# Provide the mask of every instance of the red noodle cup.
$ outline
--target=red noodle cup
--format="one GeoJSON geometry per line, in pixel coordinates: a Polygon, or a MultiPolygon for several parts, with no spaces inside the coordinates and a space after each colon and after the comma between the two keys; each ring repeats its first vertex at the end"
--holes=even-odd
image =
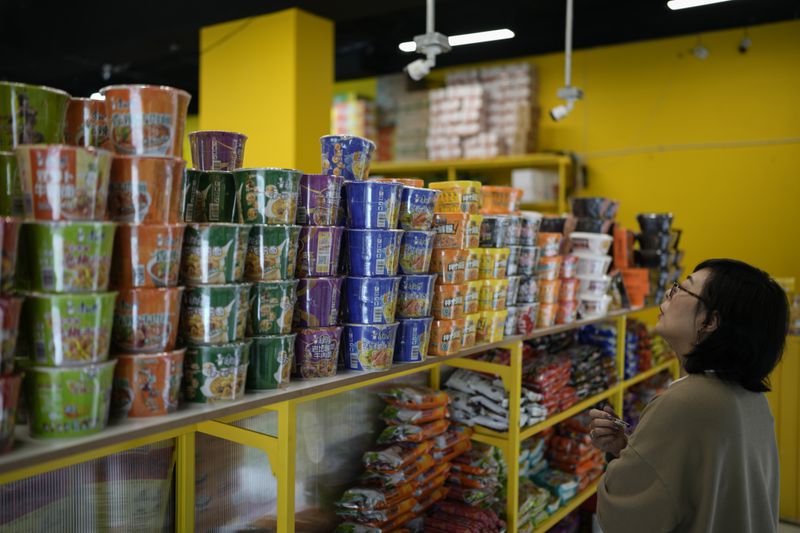
{"type": "Polygon", "coordinates": [[[184,159],[172,157],[142,156],[115,156],[112,164],[109,191],[109,215],[112,220],[140,224],[160,224],[181,222],[183,205],[183,176],[185,165],[184,159]]]}
{"type": "Polygon", "coordinates": [[[517,333],[521,335],[531,335],[538,326],[538,315],[539,303],[522,303],[517,305],[517,333]]]}
{"type": "Polygon", "coordinates": [[[556,324],[568,324],[577,321],[578,302],[574,300],[570,301],[565,301],[559,302],[556,317],[556,324]]]}
{"type": "Polygon", "coordinates": [[[570,279],[562,279],[561,282],[558,298],[560,302],[569,301],[573,301],[577,299],[578,291],[580,284],[579,280],[575,278],[570,279]]]}
{"type": "Polygon", "coordinates": [[[109,148],[108,125],[104,101],[85,98],[70,98],[67,109],[64,135],[66,144],[78,146],[109,148]]]}
{"type": "Polygon", "coordinates": [[[177,285],[180,268],[183,239],[185,228],[184,224],[145,225],[121,224],[117,228],[111,272],[111,283],[113,287],[120,288],[147,287],[173,287],[177,285]]]}

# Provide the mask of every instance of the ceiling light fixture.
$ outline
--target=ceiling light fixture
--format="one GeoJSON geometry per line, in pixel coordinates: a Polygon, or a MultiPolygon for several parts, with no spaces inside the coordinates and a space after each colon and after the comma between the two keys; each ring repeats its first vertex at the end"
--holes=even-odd
{"type": "Polygon", "coordinates": [[[732,0],[669,0],[667,3],[667,7],[672,10],[677,10],[695,7],[702,6],[724,2],[730,1],[732,0]]]}
{"type": "MultiPolygon", "coordinates": [[[[457,46],[502,40],[513,38],[515,37],[514,32],[507,28],[500,29],[450,36],[447,43],[451,46],[457,46]]],[[[408,41],[399,44],[399,49],[404,52],[412,52],[416,51],[416,43],[413,41],[408,41]]]]}

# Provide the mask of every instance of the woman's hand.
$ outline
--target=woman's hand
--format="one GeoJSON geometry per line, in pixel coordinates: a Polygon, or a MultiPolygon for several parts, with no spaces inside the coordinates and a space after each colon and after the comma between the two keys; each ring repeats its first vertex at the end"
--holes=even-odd
{"type": "Polygon", "coordinates": [[[589,414],[592,419],[590,426],[591,430],[590,435],[594,446],[605,453],[610,453],[616,457],[619,457],[620,453],[627,445],[627,437],[623,430],[612,421],[617,418],[613,410],[610,406],[606,406],[603,410],[594,409],[590,410],[589,414]]]}

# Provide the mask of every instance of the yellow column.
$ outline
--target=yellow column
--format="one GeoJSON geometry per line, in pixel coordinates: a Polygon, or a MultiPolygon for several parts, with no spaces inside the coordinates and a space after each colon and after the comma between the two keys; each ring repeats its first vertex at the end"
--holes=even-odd
{"type": "Polygon", "coordinates": [[[215,129],[239,131],[249,136],[245,150],[245,166],[266,166],[295,168],[308,172],[320,172],[320,150],[319,137],[330,131],[330,110],[333,90],[334,28],[332,22],[297,9],[290,9],[281,12],[223,23],[202,28],[200,36],[199,124],[201,129],[215,129]]]}

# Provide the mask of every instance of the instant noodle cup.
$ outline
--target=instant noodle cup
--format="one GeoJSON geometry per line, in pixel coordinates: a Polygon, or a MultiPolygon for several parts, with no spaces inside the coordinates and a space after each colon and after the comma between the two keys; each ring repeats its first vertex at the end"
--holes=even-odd
{"type": "Polygon", "coordinates": [[[472,214],[469,217],[469,222],[467,228],[467,237],[466,248],[476,248],[480,246],[480,235],[482,224],[483,216],[472,214]]]}
{"type": "Polygon", "coordinates": [[[298,280],[288,280],[284,281],[271,281],[254,283],[250,289],[249,304],[249,317],[246,327],[246,333],[247,337],[256,336],[264,336],[285,335],[291,332],[293,317],[297,296],[298,280]]]}
{"type": "Polygon", "coordinates": [[[517,328],[518,312],[519,308],[516,306],[510,306],[506,309],[508,313],[505,320],[504,330],[504,337],[515,335],[517,332],[517,328]]]}
{"type": "Polygon", "coordinates": [[[26,371],[26,395],[29,431],[31,436],[37,438],[54,438],[83,436],[99,432],[106,427],[108,421],[114,371],[117,360],[111,360],[106,362],[94,363],[71,367],[58,368],[38,366],[29,367],[26,371]]]}
{"type": "Polygon", "coordinates": [[[464,295],[464,314],[471,314],[479,312],[480,308],[480,296],[483,285],[483,280],[474,280],[474,281],[465,282],[466,288],[464,295]]]}
{"type": "Polygon", "coordinates": [[[575,278],[569,279],[562,279],[561,282],[558,297],[559,302],[575,301],[577,298],[579,286],[579,280],[575,278]]]}
{"type": "Polygon", "coordinates": [[[227,344],[200,346],[188,346],[184,358],[183,380],[182,387],[184,399],[189,402],[200,403],[214,403],[218,401],[233,400],[241,398],[244,393],[249,360],[251,340],[227,344]]]}
{"type": "Polygon", "coordinates": [[[558,308],[558,304],[544,304],[544,303],[539,306],[537,321],[537,328],[546,328],[553,327],[555,323],[555,319],[558,308]]]}
{"type": "Polygon", "coordinates": [[[531,335],[539,325],[538,323],[539,303],[524,303],[518,305],[517,328],[517,333],[526,336],[531,335]]]}
{"type": "Polygon", "coordinates": [[[110,222],[27,222],[23,225],[20,240],[20,255],[25,257],[27,267],[19,272],[23,287],[29,290],[45,292],[95,292],[107,290],[109,283],[109,273],[114,236],[116,225],[110,222]]]}
{"type": "Polygon", "coordinates": [[[476,343],[492,343],[502,341],[505,327],[505,323],[508,313],[505,309],[499,311],[485,311],[481,312],[477,323],[476,338],[476,343]]]}
{"type": "Polygon", "coordinates": [[[436,274],[422,274],[420,275],[409,275],[401,277],[398,294],[398,306],[397,315],[401,318],[420,318],[429,316],[431,312],[433,293],[437,276],[436,274]]]}
{"type": "Polygon", "coordinates": [[[539,281],[537,277],[533,276],[523,276],[521,279],[517,299],[517,303],[531,303],[538,302],[539,288],[539,281]]]}
{"type": "Polygon", "coordinates": [[[503,215],[484,215],[481,222],[479,240],[481,247],[488,248],[498,248],[511,245],[511,217],[503,215]]]}
{"type": "Polygon", "coordinates": [[[337,275],[341,245],[344,228],[340,227],[305,226],[301,228],[298,244],[296,276],[301,277],[328,277],[337,275]]]}
{"type": "Polygon", "coordinates": [[[5,125],[0,134],[0,151],[10,151],[20,144],[53,143],[61,142],[64,134],[65,114],[71,96],[64,91],[47,87],[14,82],[2,81],[0,85],[0,123],[5,125]]]}
{"type": "Polygon", "coordinates": [[[116,288],[153,287],[173,287],[178,284],[185,228],[184,224],[163,224],[153,225],[119,224],[116,231],[111,272],[111,286],[116,288]]]}
{"type": "Polygon", "coordinates": [[[542,214],[534,211],[521,211],[520,232],[520,237],[519,244],[523,246],[536,246],[538,234],[542,218],[543,218],[542,214]]]}
{"type": "Polygon", "coordinates": [[[188,133],[193,167],[199,170],[208,171],[230,171],[241,168],[243,164],[244,148],[248,137],[241,133],[226,131],[219,131],[205,130],[188,133]]]}
{"type": "Polygon", "coordinates": [[[175,412],[179,405],[185,349],[168,352],[148,354],[129,354],[116,356],[117,363],[114,370],[113,389],[111,400],[111,414],[117,418],[159,416],[175,412]]]}
{"type": "Polygon", "coordinates": [[[0,236],[2,236],[0,243],[0,294],[5,294],[13,291],[17,270],[17,261],[19,238],[22,224],[19,219],[8,217],[0,217],[0,236]]]}
{"type": "MultiPolygon", "coordinates": [[[[12,216],[24,218],[32,212],[32,205],[25,205],[26,198],[23,191],[18,170],[16,154],[13,152],[0,152],[0,216],[12,216]]],[[[31,198],[26,199],[30,202],[31,198]]]]}
{"type": "Polygon", "coordinates": [[[10,452],[13,448],[14,438],[17,415],[17,411],[20,401],[20,396],[23,374],[19,373],[14,375],[0,375],[0,402],[2,402],[2,409],[0,409],[0,454],[10,452]]]}
{"type": "MultiPolygon", "coordinates": [[[[588,275],[578,276],[577,279],[579,283],[579,290],[580,294],[585,294],[599,296],[607,294],[611,284],[611,277],[604,274],[602,275],[588,275]]],[[[622,271],[624,281],[626,277],[625,271],[632,269],[626,269],[622,271]]],[[[647,269],[640,269],[645,271],[644,278],[646,284],[647,269]]]]}
{"type": "Polygon", "coordinates": [[[182,339],[189,344],[220,344],[238,341],[244,338],[249,309],[249,294],[251,283],[237,284],[211,285],[187,287],[184,294],[181,316],[181,327],[182,339]]]}
{"type": "Polygon", "coordinates": [[[206,222],[243,223],[240,213],[241,205],[237,204],[238,185],[232,171],[205,171],[190,169],[186,171],[185,220],[192,222],[206,222]]]}
{"type": "Polygon", "coordinates": [[[462,284],[465,280],[466,261],[469,255],[469,250],[463,249],[433,249],[430,272],[438,275],[438,283],[443,284],[462,284]]]}
{"type": "Polygon", "coordinates": [[[251,338],[249,361],[246,380],[246,389],[255,391],[276,389],[286,385],[290,382],[291,368],[294,357],[296,334],[286,334],[288,335],[260,336],[251,338]]]}
{"type": "Polygon", "coordinates": [[[236,187],[236,196],[238,204],[238,217],[240,223],[261,224],[279,224],[290,225],[295,224],[299,197],[301,172],[297,170],[274,168],[249,168],[232,171],[236,187]]]}
{"type": "Polygon", "coordinates": [[[23,298],[12,296],[0,296],[0,375],[8,375],[14,373],[14,361],[16,350],[20,319],[23,302],[23,298]]]}
{"type": "Polygon", "coordinates": [[[370,325],[360,324],[346,324],[344,330],[345,355],[344,360],[344,369],[358,371],[384,371],[390,369],[393,361],[397,331],[400,324],[396,322],[389,324],[374,324],[370,325]]]}
{"type": "Polygon", "coordinates": [[[27,293],[23,307],[22,333],[20,338],[23,348],[23,353],[29,354],[34,364],[42,366],[71,366],[104,361],[108,358],[109,348],[111,340],[116,292],[50,295],[38,293],[27,293]]]}
{"type": "Polygon", "coordinates": [[[506,299],[507,306],[515,305],[517,301],[522,278],[522,276],[508,276],[508,287],[506,299]]]}
{"type": "Polygon", "coordinates": [[[376,230],[348,229],[347,233],[350,275],[357,276],[377,277],[384,276],[395,276],[398,270],[403,230],[376,230]]]}
{"type": "Polygon", "coordinates": [[[127,353],[138,352],[168,352],[175,348],[183,287],[173,288],[144,288],[124,289],[120,291],[116,303],[112,341],[116,350],[127,353]]]}
{"type": "Polygon", "coordinates": [[[476,344],[477,328],[480,317],[480,313],[474,313],[472,314],[465,315],[464,320],[464,327],[462,335],[461,348],[462,350],[471,348],[476,344]]]}
{"type": "Polygon", "coordinates": [[[302,227],[295,225],[253,225],[250,230],[245,258],[245,271],[244,278],[248,281],[270,281],[291,279],[295,277],[298,245],[302,227]]]}
{"type": "Polygon", "coordinates": [[[411,187],[424,188],[424,180],[415,178],[394,178],[379,176],[368,178],[372,181],[382,182],[399,183],[407,187],[411,187]]]}
{"type": "Polygon", "coordinates": [[[347,224],[350,229],[396,229],[399,221],[401,196],[404,188],[401,184],[369,181],[355,181],[344,183],[347,190],[347,224]]]}
{"type": "Polygon", "coordinates": [[[549,256],[540,258],[537,268],[537,274],[541,282],[542,281],[549,281],[557,279],[560,272],[561,265],[563,260],[563,256],[549,256]]]}
{"type": "Polygon", "coordinates": [[[437,285],[434,290],[432,306],[432,314],[437,319],[454,319],[461,318],[464,313],[464,300],[467,289],[467,284],[458,284],[454,285],[437,285]]]}
{"type": "Polygon", "coordinates": [[[510,276],[518,274],[518,268],[519,258],[521,251],[521,246],[509,246],[509,255],[507,267],[507,275],[510,276]]]}
{"type": "Polygon", "coordinates": [[[592,275],[593,276],[601,276],[606,274],[613,258],[608,255],[598,255],[579,252],[574,254],[577,258],[577,275],[582,276],[592,275]]]}
{"type": "Polygon", "coordinates": [[[436,233],[434,240],[434,248],[439,249],[443,249],[447,248],[458,249],[466,248],[469,241],[468,233],[470,222],[470,215],[459,213],[435,213],[433,221],[433,228],[436,233]]]}
{"type": "Polygon", "coordinates": [[[115,156],[111,165],[110,181],[108,196],[108,210],[110,218],[115,221],[139,224],[161,224],[182,222],[183,175],[186,161],[176,157],[150,156],[115,156]]]}
{"type": "Polygon", "coordinates": [[[481,311],[497,311],[505,309],[509,283],[507,279],[499,280],[484,280],[480,290],[479,305],[481,311]]]}
{"type": "Polygon", "coordinates": [[[560,325],[573,323],[577,320],[578,302],[574,300],[569,301],[563,301],[559,302],[556,314],[556,324],[560,325]]]}
{"type": "Polygon", "coordinates": [[[599,255],[607,255],[613,242],[613,238],[609,235],[598,233],[573,232],[569,235],[572,252],[584,252],[599,255]]]}
{"type": "Polygon", "coordinates": [[[501,279],[506,277],[508,259],[510,251],[509,248],[484,248],[481,260],[479,275],[480,279],[501,279]]]}
{"type": "Polygon", "coordinates": [[[573,255],[568,255],[563,257],[563,259],[559,275],[559,277],[563,279],[574,278],[577,272],[577,268],[578,258],[573,255]]]}
{"type": "Polygon", "coordinates": [[[460,351],[463,338],[463,332],[465,324],[465,318],[451,320],[439,320],[433,319],[431,327],[431,335],[429,345],[428,356],[443,356],[453,354],[460,351]]]}
{"type": "Polygon", "coordinates": [[[607,295],[597,296],[585,294],[581,294],[579,298],[579,306],[578,310],[582,319],[602,317],[606,315],[611,301],[611,297],[607,295]]]}
{"type": "Polygon", "coordinates": [[[410,186],[404,186],[401,195],[399,224],[401,229],[406,230],[417,230],[428,231],[432,228],[434,217],[434,210],[437,198],[441,194],[438,190],[414,187],[410,186]]]}
{"type": "Polygon", "coordinates": [[[370,163],[377,148],[374,142],[366,138],[350,135],[327,135],[320,138],[322,155],[322,170],[323,174],[343,177],[348,180],[364,180],[369,179],[370,163]]]}
{"type": "Polygon", "coordinates": [[[537,244],[541,251],[540,250],[541,257],[550,257],[557,256],[559,253],[561,242],[564,236],[560,233],[539,233],[537,237],[537,244]]]}
{"type": "Polygon", "coordinates": [[[342,291],[343,277],[333,278],[300,278],[297,290],[297,301],[294,308],[293,327],[327,327],[336,325],[338,321],[342,291]]]}
{"type": "Polygon", "coordinates": [[[400,272],[407,275],[412,274],[422,274],[428,272],[430,265],[433,247],[435,232],[431,231],[404,231],[401,242],[400,256],[399,263],[400,272]]]}
{"type": "Polygon", "coordinates": [[[349,277],[345,278],[346,317],[348,322],[358,324],[390,324],[395,322],[398,292],[401,278],[397,276],[380,278],[360,277],[349,277]]]}
{"type": "Polygon", "coordinates": [[[567,217],[559,215],[544,215],[540,223],[540,233],[552,233],[563,234],[566,224],[567,217]]]}
{"type": "Polygon", "coordinates": [[[474,281],[479,279],[480,273],[480,265],[483,254],[483,249],[479,248],[470,248],[469,251],[465,268],[465,281],[474,281]]]}
{"type": "Polygon", "coordinates": [[[521,238],[522,224],[522,220],[521,216],[517,215],[509,216],[508,236],[507,238],[510,245],[515,246],[520,245],[521,238]]]}
{"type": "Polygon", "coordinates": [[[68,103],[65,120],[64,143],[70,145],[88,147],[110,148],[109,143],[109,130],[104,101],[87,98],[79,98],[71,97],[68,103]]]}
{"type": "Polygon", "coordinates": [[[559,292],[562,280],[556,279],[554,280],[540,280],[539,289],[539,301],[543,304],[554,304],[558,302],[559,292]]]}
{"type": "Polygon", "coordinates": [[[103,88],[99,91],[105,98],[106,110],[111,146],[116,153],[130,155],[164,155],[176,157],[182,157],[185,122],[191,95],[184,91],[166,86],[144,85],[116,85],[103,88]]]}
{"type": "Polygon", "coordinates": [[[321,327],[319,328],[302,328],[296,331],[295,356],[292,373],[293,376],[305,379],[336,376],[339,348],[343,327],[321,327]]]}
{"type": "Polygon", "coordinates": [[[107,150],[55,144],[49,145],[39,144],[35,145],[20,145],[15,150],[20,181],[22,185],[24,206],[33,206],[29,213],[35,220],[48,221],[85,221],[102,220],[106,217],[109,188],[110,171],[113,155],[107,150]]]}
{"type": "Polygon", "coordinates": [[[344,178],[337,176],[331,176],[319,174],[303,174],[300,179],[300,189],[298,201],[297,223],[303,225],[333,226],[338,224],[339,209],[342,204],[342,194],[344,178]]]}
{"type": "Polygon", "coordinates": [[[505,186],[497,186],[483,185],[481,188],[481,213],[486,214],[511,214],[517,212],[517,205],[522,196],[522,189],[505,186]]]}
{"type": "Polygon", "coordinates": [[[617,201],[602,197],[589,197],[587,198],[574,198],[572,201],[572,209],[575,216],[583,217],[587,217],[599,219],[614,219],[619,206],[617,201]]]}
{"type": "Polygon", "coordinates": [[[518,262],[518,272],[520,275],[531,276],[536,274],[540,258],[540,248],[535,246],[521,246],[518,262]]]}
{"type": "Polygon", "coordinates": [[[190,285],[235,283],[241,280],[244,274],[245,258],[248,245],[250,226],[238,224],[188,224],[185,229],[181,262],[180,277],[183,283],[190,285]]]}
{"type": "Polygon", "coordinates": [[[435,211],[438,213],[455,213],[478,214],[480,207],[480,200],[481,186],[480,182],[474,181],[444,181],[430,183],[429,188],[440,190],[442,193],[437,200],[435,211]]]}
{"type": "Polygon", "coordinates": [[[393,363],[402,363],[421,362],[426,360],[429,345],[432,317],[424,317],[420,318],[400,319],[396,337],[393,359],[393,363]]]}

